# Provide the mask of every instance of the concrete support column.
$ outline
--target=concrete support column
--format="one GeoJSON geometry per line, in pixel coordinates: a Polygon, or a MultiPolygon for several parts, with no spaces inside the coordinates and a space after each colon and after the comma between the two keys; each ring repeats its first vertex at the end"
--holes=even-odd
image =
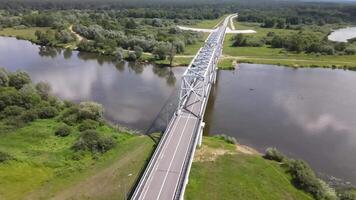
{"type": "Polygon", "coordinates": [[[205,122],[201,122],[199,131],[198,135],[199,133],[198,140],[198,146],[199,148],[202,144],[203,130],[205,126],[205,122]]]}

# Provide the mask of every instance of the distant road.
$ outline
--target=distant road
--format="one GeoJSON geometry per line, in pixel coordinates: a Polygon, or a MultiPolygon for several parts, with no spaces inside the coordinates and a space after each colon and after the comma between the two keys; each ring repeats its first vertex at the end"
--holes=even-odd
{"type": "MultiPolygon", "coordinates": [[[[236,14],[232,14],[234,15],[230,15],[226,18],[229,22],[231,26],[231,28],[227,27],[226,33],[239,34],[252,34],[257,32],[253,30],[236,30],[234,25],[233,20],[235,18],[239,16],[236,14]]],[[[209,33],[215,30],[216,29],[211,29],[195,28],[183,26],[177,26],[179,29],[184,30],[191,31],[202,32],[209,33]]],[[[220,21],[219,24],[221,23],[220,21]]]]}

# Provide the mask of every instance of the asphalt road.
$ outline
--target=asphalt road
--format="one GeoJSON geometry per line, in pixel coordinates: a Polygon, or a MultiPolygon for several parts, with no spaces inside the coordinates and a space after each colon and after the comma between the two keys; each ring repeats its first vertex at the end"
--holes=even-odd
{"type": "Polygon", "coordinates": [[[137,199],[158,200],[166,200],[173,199],[174,195],[179,183],[179,177],[183,169],[183,165],[189,150],[189,146],[193,138],[194,134],[196,134],[197,123],[199,123],[199,119],[195,115],[199,114],[201,107],[201,102],[197,100],[197,96],[192,92],[187,102],[188,107],[186,108],[190,111],[184,111],[177,117],[172,125],[171,130],[163,147],[162,152],[157,161],[149,177],[139,198],[137,199]]]}
{"type": "MultiPolygon", "coordinates": [[[[189,92],[185,103],[184,109],[181,109],[177,116],[173,118],[163,137],[161,142],[152,158],[150,163],[145,172],[132,198],[136,200],[170,200],[175,198],[176,193],[182,185],[184,180],[187,169],[185,165],[192,155],[189,154],[192,148],[195,148],[195,144],[200,124],[200,120],[197,116],[201,115],[201,110],[206,100],[204,102],[200,100],[198,95],[210,95],[205,93],[196,94],[195,92],[189,92]]],[[[223,31],[225,31],[230,17],[227,17],[220,28],[214,30],[214,31],[209,37],[203,49],[199,53],[192,66],[197,70],[193,73],[203,73],[196,77],[207,76],[207,72],[215,67],[215,65],[209,65],[210,61],[214,60],[216,51],[221,44],[216,43],[221,42],[224,35],[223,31]]],[[[192,87],[197,88],[206,88],[207,82],[201,81],[200,79],[193,79],[197,80],[192,87]]],[[[205,80],[207,81],[209,77],[205,77],[205,80]]]]}

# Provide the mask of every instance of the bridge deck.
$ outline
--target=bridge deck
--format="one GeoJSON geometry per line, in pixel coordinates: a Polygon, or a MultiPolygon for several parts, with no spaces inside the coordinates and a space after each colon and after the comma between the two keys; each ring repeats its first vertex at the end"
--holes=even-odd
{"type": "Polygon", "coordinates": [[[168,200],[182,198],[184,191],[186,180],[188,175],[196,144],[201,133],[202,122],[211,87],[215,78],[217,60],[221,52],[223,40],[230,15],[220,27],[212,31],[204,46],[193,60],[193,62],[187,69],[182,79],[180,103],[178,110],[170,122],[162,138],[133,195],[131,199],[138,200],[168,200]]]}
{"type": "Polygon", "coordinates": [[[141,197],[138,199],[160,199],[164,200],[173,199],[179,183],[180,178],[189,149],[196,133],[199,122],[199,118],[195,117],[199,114],[201,106],[201,102],[197,100],[197,96],[193,93],[187,102],[188,104],[189,111],[182,111],[174,120],[171,126],[165,143],[162,148],[162,152],[158,158],[157,162],[147,180],[147,187],[144,188],[141,197]]]}

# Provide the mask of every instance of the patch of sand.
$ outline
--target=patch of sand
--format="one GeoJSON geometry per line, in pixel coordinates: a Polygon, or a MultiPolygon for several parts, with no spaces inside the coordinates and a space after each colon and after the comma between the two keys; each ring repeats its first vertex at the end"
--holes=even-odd
{"type": "Polygon", "coordinates": [[[260,155],[260,153],[256,150],[252,148],[245,145],[243,145],[237,144],[236,146],[236,150],[241,153],[245,154],[254,155],[260,155]]]}
{"type": "Polygon", "coordinates": [[[211,162],[216,160],[219,156],[226,155],[231,155],[239,153],[251,155],[262,155],[258,151],[252,148],[245,145],[237,144],[235,149],[237,151],[232,150],[228,150],[220,148],[214,148],[204,145],[195,152],[195,154],[194,161],[199,162],[211,162]]]}

